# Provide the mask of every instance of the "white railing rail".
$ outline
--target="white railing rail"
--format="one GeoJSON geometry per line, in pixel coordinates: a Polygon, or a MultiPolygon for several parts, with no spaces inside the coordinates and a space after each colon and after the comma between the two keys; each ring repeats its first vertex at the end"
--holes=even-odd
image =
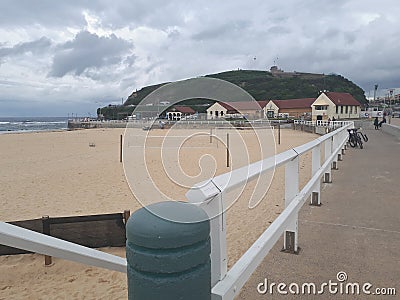
{"type": "MultiPolygon", "coordinates": [[[[344,122],[340,121],[343,126],[334,131],[305,144],[249,165],[215,177],[208,181],[197,184],[187,192],[186,196],[190,202],[199,205],[212,217],[211,222],[211,267],[212,299],[233,299],[282,234],[286,232],[294,232],[294,251],[297,251],[297,233],[298,213],[301,207],[311,194],[317,193],[319,205],[320,183],[323,176],[331,178],[331,166],[337,163],[338,158],[347,141],[348,134],[347,129],[354,127],[354,123],[348,121],[344,122]],[[224,209],[224,197],[226,193],[256,178],[269,170],[285,164],[285,209],[260,237],[235,264],[228,272],[227,270],[226,239],[226,223],[224,209]],[[300,192],[299,190],[299,157],[309,151],[312,151],[312,178],[300,192]],[[321,167],[321,148],[324,143],[324,161],[321,167]]],[[[285,240],[285,250],[287,245],[285,240]]]]}
{"type": "Polygon", "coordinates": [[[13,225],[4,222],[0,222],[0,244],[32,252],[60,258],[84,264],[103,268],[115,271],[126,273],[127,271],[127,263],[125,258],[113,255],[100,251],[62,240],[13,225]]]}
{"type": "Polygon", "coordinates": [[[316,122],[314,121],[298,120],[294,120],[294,124],[297,125],[302,125],[315,126],[316,122]]]}
{"type": "Polygon", "coordinates": [[[298,120],[294,120],[294,124],[297,125],[317,126],[322,127],[327,127],[335,129],[338,128],[351,124],[355,124],[354,123],[353,121],[332,121],[322,120],[312,121],[298,120]]]}
{"type": "Polygon", "coordinates": [[[352,121],[333,121],[321,120],[317,120],[316,123],[317,126],[333,128],[335,129],[338,128],[345,126],[349,124],[354,124],[354,122],[352,121]]]}

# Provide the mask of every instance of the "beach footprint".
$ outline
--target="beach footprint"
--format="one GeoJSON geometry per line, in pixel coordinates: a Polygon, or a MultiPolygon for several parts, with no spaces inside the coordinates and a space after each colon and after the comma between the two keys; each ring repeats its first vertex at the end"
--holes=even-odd
{"type": "Polygon", "coordinates": [[[92,268],[87,268],[89,269],[85,269],[85,271],[84,271],[87,276],[91,277],[95,274],[91,273],[94,271],[93,270],[92,268]]]}
{"type": "Polygon", "coordinates": [[[0,290],[4,291],[5,290],[10,289],[14,286],[10,285],[8,285],[1,287],[0,290]]]}
{"type": "Polygon", "coordinates": [[[71,276],[67,278],[67,281],[71,283],[75,281],[77,278],[76,276],[71,276]]]}
{"type": "Polygon", "coordinates": [[[110,283],[110,280],[105,279],[103,278],[99,278],[98,281],[98,283],[110,283]]]}

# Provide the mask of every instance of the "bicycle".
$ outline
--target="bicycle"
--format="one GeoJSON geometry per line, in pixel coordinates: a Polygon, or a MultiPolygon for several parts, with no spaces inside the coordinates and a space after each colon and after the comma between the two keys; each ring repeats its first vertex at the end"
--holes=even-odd
{"type": "Polygon", "coordinates": [[[359,145],[360,149],[363,149],[363,139],[364,141],[364,142],[368,142],[368,138],[366,134],[361,133],[361,128],[352,128],[354,129],[350,129],[346,130],[349,132],[349,137],[348,142],[350,146],[354,148],[355,147],[358,145],[359,145]]]}

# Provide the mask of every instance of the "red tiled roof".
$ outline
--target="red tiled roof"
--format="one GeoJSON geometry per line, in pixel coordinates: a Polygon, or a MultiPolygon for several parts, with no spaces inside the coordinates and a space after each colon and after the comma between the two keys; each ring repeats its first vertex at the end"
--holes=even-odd
{"type": "Polygon", "coordinates": [[[260,100],[262,101],[257,101],[260,106],[262,109],[268,104],[269,100],[260,100]]]}
{"type": "Polygon", "coordinates": [[[336,105],[348,105],[361,106],[360,102],[355,99],[352,95],[348,93],[330,92],[326,92],[325,95],[336,105]]]}
{"type": "Polygon", "coordinates": [[[235,102],[218,102],[220,105],[227,109],[227,113],[237,113],[237,111],[250,110],[261,110],[265,107],[268,102],[269,101],[239,101],[235,102]]]}
{"type": "Polygon", "coordinates": [[[191,107],[185,106],[174,106],[173,109],[175,111],[182,112],[180,113],[187,114],[195,114],[195,112],[191,107]]]}
{"type": "Polygon", "coordinates": [[[311,108],[312,103],[317,99],[313,98],[302,98],[301,99],[297,99],[277,100],[271,100],[278,108],[283,109],[302,108],[311,108]]]}
{"type": "Polygon", "coordinates": [[[227,103],[223,102],[218,102],[218,104],[219,104],[226,109],[227,109],[227,113],[237,113],[237,110],[235,109],[227,103]]]}

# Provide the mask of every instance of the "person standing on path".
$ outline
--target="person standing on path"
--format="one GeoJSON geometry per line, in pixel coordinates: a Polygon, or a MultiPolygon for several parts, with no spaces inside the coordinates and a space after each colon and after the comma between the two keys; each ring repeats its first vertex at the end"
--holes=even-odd
{"type": "Polygon", "coordinates": [[[379,128],[379,122],[378,117],[375,117],[374,123],[375,129],[376,130],[380,129],[379,128]]]}
{"type": "Polygon", "coordinates": [[[382,127],[382,124],[387,122],[386,121],[385,115],[380,123],[379,121],[379,127],[382,127]]]}

